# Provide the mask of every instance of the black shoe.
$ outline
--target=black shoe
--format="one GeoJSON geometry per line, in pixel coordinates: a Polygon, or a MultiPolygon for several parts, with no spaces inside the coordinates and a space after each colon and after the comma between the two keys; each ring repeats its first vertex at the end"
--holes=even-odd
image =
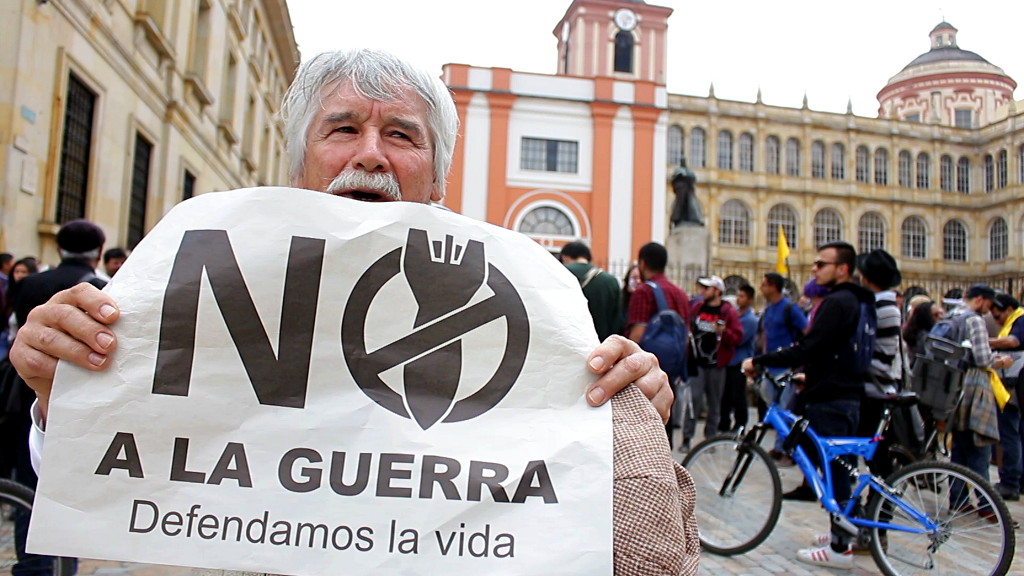
{"type": "Polygon", "coordinates": [[[1005,501],[1020,501],[1020,492],[1009,487],[1001,483],[997,483],[995,486],[996,490],[1003,499],[1005,501]]]}
{"type": "Polygon", "coordinates": [[[785,500],[804,501],[813,502],[818,500],[818,499],[813,490],[808,486],[802,484],[796,488],[783,494],[782,497],[785,500]]]}

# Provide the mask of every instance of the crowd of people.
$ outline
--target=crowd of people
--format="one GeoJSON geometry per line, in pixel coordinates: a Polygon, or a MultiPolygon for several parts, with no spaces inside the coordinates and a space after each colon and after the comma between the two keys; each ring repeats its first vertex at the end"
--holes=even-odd
{"type": "MultiPolygon", "coordinates": [[[[665,276],[669,256],[664,246],[653,242],[642,247],[621,283],[621,298],[614,294],[610,283],[600,302],[589,300],[596,319],[613,317],[620,308],[624,317],[622,333],[642,345],[645,327],[658,310],[654,292],[662,292],[666,301],[687,323],[690,337],[678,352],[687,356],[687,373],[674,378],[676,400],[667,430],[670,445],[681,429],[680,453],[688,451],[702,419],[704,437],[748,426],[748,401],[756,401],[760,419],[768,408],[752,387],[756,370],[798,370],[800,386],[785,388],[779,404],[803,416],[823,436],[874,436],[882,418],[882,403],[877,397],[910,388],[910,376],[918,358],[926,354],[925,343],[934,325],[947,317],[963,324],[962,338],[969,349],[963,370],[964,395],[954,414],[934,413],[926,406],[896,419],[876,453],[886,455],[890,443],[918,443],[922,449],[925,436],[935,425],[948,427],[952,461],[966,466],[987,479],[996,446],[1000,446],[998,493],[1007,500],[1018,500],[1024,487],[1024,423],[1021,411],[1022,388],[1019,376],[1024,357],[1024,313],[1017,298],[977,283],[958,295],[934,300],[922,293],[905,302],[898,289],[903,279],[895,258],[881,248],[860,255],[848,242],[834,242],[820,247],[810,278],[800,289],[776,272],[765,272],[760,280],[761,310],[755,310],[755,289],[745,282],[728,288],[718,275],[701,276],[691,296],[665,276]],[[863,305],[873,307],[876,325],[870,364],[858,373],[853,342],[863,305]],[[1005,404],[997,401],[990,381],[995,372],[1010,395],[1005,404]]],[[[798,551],[798,560],[813,564],[848,569],[858,544],[853,536],[833,523],[830,532],[813,537],[816,546],[798,551]]],[[[992,522],[991,511],[982,502],[972,506],[964,487],[956,487],[950,505],[992,522]]],[[[817,501],[814,491],[805,483],[783,495],[786,500],[817,501]]],[[[892,459],[881,456],[868,463],[872,472],[884,478],[892,471],[892,459]]],[[[780,466],[794,465],[779,440],[769,452],[780,466]]],[[[835,497],[842,504],[852,496],[850,483],[836,482],[835,497]]],[[[588,250],[586,267],[572,270],[578,276],[604,274],[591,264],[588,250]]],[[[831,465],[833,478],[847,477],[846,469],[834,461],[831,465]]]]}
{"type": "MultiPolygon", "coordinates": [[[[359,201],[433,203],[442,201],[458,130],[458,114],[448,88],[436,77],[382,51],[351,50],[323,53],[301,64],[281,106],[292,186],[359,201]]],[[[696,575],[699,546],[693,512],[695,498],[694,485],[688,474],[673,460],[660,430],[672,404],[672,388],[654,356],[620,334],[612,334],[597,345],[584,361],[594,378],[584,393],[592,406],[611,402],[614,459],[613,496],[613,555],[616,575],[696,575]]],[[[60,291],[37,308],[21,328],[10,353],[12,364],[36,394],[29,446],[37,456],[42,443],[56,363],[59,359],[95,371],[107,369],[117,344],[118,303],[107,294],[84,282],[60,291]]],[[[608,282],[595,275],[584,290],[602,288],[608,282]]]]}
{"type": "MultiPolygon", "coordinates": [[[[696,532],[692,524],[693,486],[686,472],[668,458],[657,417],[663,418],[670,448],[679,430],[681,452],[696,440],[699,419],[704,437],[744,427],[749,421],[748,381],[757,369],[799,368],[803,382],[780,401],[805,417],[822,435],[854,435],[877,424],[877,407],[863,400],[868,381],[884,389],[902,388],[934,325],[946,315],[958,319],[971,346],[965,378],[965,400],[948,420],[953,440],[952,458],[986,477],[995,443],[1003,447],[998,490],[1006,499],[1017,499],[1022,488],[1022,433],[1020,371],[1024,358],[1024,315],[1017,300],[983,285],[970,286],[955,307],[919,298],[905,308],[897,288],[903,280],[894,258],[882,249],[859,255],[850,243],[835,242],[819,247],[810,280],[799,291],[779,273],[764,272],[757,290],[750,284],[728,286],[718,274],[699,277],[691,296],[666,276],[670,256],[664,246],[653,241],[639,248],[636,262],[621,281],[592,264],[590,249],[579,241],[564,246],[560,258],[580,284],[601,342],[588,357],[587,366],[597,377],[586,393],[589,403],[599,406],[624,389],[647,397],[639,402],[613,402],[615,428],[615,558],[617,574],[650,574],[636,565],[666,567],[658,574],[696,573],[696,532]],[[642,349],[655,318],[667,310],[685,322],[687,338],[677,346],[682,362],[657,361],[642,349]],[[857,373],[853,338],[864,305],[874,306],[878,319],[877,341],[870,368],[857,373]],[[989,371],[997,371],[1011,397],[1003,407],[995,400],[989,371]],[[619,470],[627,468],[632,457],[639,473],[620,483],[619,470]],[[653,420],[657,439],[643,426],[653,420]],[[757,312],[758,290],[764,303],[757,312]],[[997,327],[990,333],[985,317],[997,327]]],[[[281,107],[287,136],[291,185],[361,201],[440,202],[458,128],[458,115],[445,85],[384,52],[356,51],[323,54],[302,65],[281,107]]],[[[42,443],[50,390],[58,358],[92,370],[105,370],[118,341],[110,326],[118,320],[118,303],[102,291],[101,255],[109,254],[111,276],[128,254],[103,250],[104,232],[88,221],[66,222],[57,237],[63,261],[51,270],[33,273],[36,262],[1,256],[5,319],[13,314],[18,335],[10,351],[10,360],[38,398],[23,428],[35,436],[34,442],[16,441],[17,462],[42,443]]],[[[852,566],[852,536],[834,525],[829,533],[797,556],[810,564],[844,568],[852,566]]],[[[850,497],[850,486],[838,481],[834,494],[840,502],[850,497]]],[[[782,464],[790,463],[782,446],[776,444],[771,455],[782,464]]],[[[798,489],[786,495],[793,500],[807,496],[798,489]]]]}

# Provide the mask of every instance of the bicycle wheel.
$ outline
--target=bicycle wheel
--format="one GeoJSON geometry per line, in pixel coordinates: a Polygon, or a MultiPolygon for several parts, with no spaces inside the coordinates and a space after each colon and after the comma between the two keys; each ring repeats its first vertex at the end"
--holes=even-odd
{"type": "Polygon", "coordinates": [[[707,551],[721,555],[733,555],[748,552],[763,542],[775,527],[781,510],[781,482],[777,468],[763,449],[755,444],[742,444],[733,436],[723,435],[704,440],[693,448],[682,463],[695,482],[697,493],[696,513],[701,546],[707,551]]]}
{"type": "MultiPolygon", "coordinates": [[[[914,533],[892,529],[871,529],[871,553],[878,567],[888,576],[923,574],[941,574],[1002,576],[1008,572],[1013,558],[1015,546],[1014,530],[1008,509],[995,490],[976,473],[961,465],[936,461],[922,461],[907,466],[894,473],[887,481],[906,505],[940,523],[933,533],[914,533]]],[[[870,520],[914,528],[922,526],[907,513],[875,492],[867,509],[870,520]]]]}
{"type": "MultiPolygon", "coordinates": [[[[28,519],[32,506],[34,493],[30,488],[6,479],[0,479],[0,574],[10,574],[14,565],[20,560],[16,544],[16,532],[27,531],[28,519]]],[[[74,559],[37,556],[31,560],[33,573],[48,574],[55,576],[71,576],[74,572],[74,559]]]]}

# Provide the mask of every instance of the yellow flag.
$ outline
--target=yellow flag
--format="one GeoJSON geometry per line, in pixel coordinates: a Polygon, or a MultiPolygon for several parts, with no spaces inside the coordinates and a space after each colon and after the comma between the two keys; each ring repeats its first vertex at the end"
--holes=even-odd
{"type": "Polygon", "coordinates": [[[784,232],[783,226],[780,224],[778,227],[778,241],[777,239],[778,251],[776,268],[776,272],[784,276],[788,275],[788,267],[786,261],[790,253],[790,250],[784,232]]]}

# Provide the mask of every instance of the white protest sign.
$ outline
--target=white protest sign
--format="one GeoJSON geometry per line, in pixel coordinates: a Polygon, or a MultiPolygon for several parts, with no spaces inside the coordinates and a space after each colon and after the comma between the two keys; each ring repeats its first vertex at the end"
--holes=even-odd
{"type": "Polygon", "coordinates": [[[30,538],[30,550],[57,555],[301,575],[372,574],[612,574],[612,432],[610,408],[587,407],[585,358],[598,341],[577,281],[548,253],[523,235],[424,205],[363,203],[302,190],[263,188],[203,195],[176,206],[137,248],[107,289],[122,309],[111,367],[95,374],[61,362],[53,392],[30,538]]]}

